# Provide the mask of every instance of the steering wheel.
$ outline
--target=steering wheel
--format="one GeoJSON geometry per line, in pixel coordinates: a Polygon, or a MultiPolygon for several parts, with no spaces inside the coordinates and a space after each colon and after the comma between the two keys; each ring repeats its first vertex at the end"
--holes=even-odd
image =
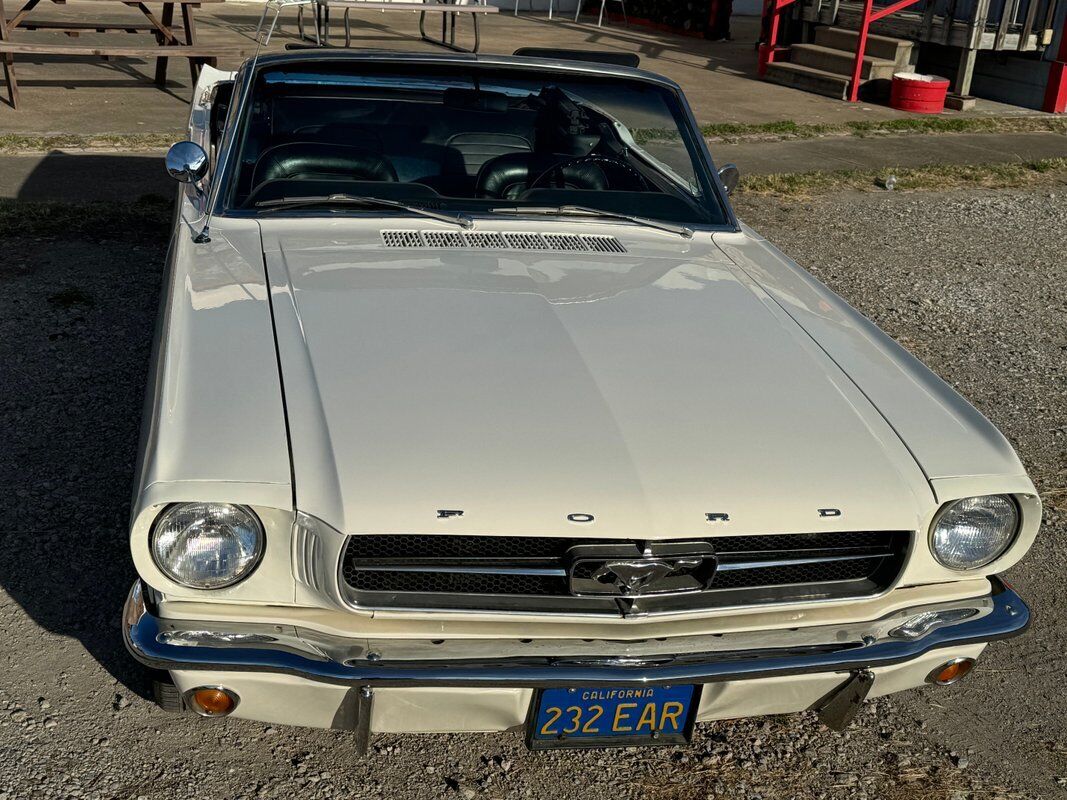
{"type": "MultiPolygon", "coordinates": [[[[595,154],[590,154],[556,164],[545,170],[527,185],[526,191],[530,191],[538,187],[550,177],[556,176],[557,180],[562,181],[566,170],[589,164],[600,167],[606,178],[614,171],[622,171],[637,182],[644,190],[648,190],[648,181],[639,171],[625,161],[618,157],[595,154]],[[607,166],[611,169],[603,169],[607,166]]],[[[609,184],[615,182],[609,180],[609,184]]]]}

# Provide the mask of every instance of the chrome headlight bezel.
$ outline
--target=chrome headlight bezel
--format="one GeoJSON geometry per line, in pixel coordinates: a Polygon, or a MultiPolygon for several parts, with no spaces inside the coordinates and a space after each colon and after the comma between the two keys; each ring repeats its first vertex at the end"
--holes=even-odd
{"type": "Polygon", "coordinates": [[[987,566],[1000,558],[1009,551],[1017,539],[1022,526],[1022,510],[1017,500],[1013,495],[1004,493],[968,496],[949,501],[939,509],[930,526],[928,536],[928,544],[931,553],[938,564],[954,572],[971,572],[987,566]],[[988,552],[980,558],[964,563],[947,557],[942,549],[938,547],[939,530],[946,517],[964,503],[971,503],[975,501],[993,498],[1008,502],[1012,517],[1002,529],[1002,536],[988,552]]]}
{"type": "MultiPolygon", "coordinates": [[[[169,505],[161,511],[154,521],[149,536],[148,548],[153,564],[166,578],[183,587],[197,590],[210,591],[231,587],[245,580],[256,571],[263,559],[266,548],[266,537],[263,523],[250,507],[231,503],[209,502],[182,502],[169,505]],[[186,513],[201,506],[206,514],[213,508],[228,510],[244,517],[246,528],[253,536],[252,555],[243,560],[231,574],[214,580],[192,580],[175,569],[173,561],[169,562],[160,551],[160,537],[163,526],[176,514],[186,513]]],[[[186,533],[184,529],[179,535],[186,533]]]]}

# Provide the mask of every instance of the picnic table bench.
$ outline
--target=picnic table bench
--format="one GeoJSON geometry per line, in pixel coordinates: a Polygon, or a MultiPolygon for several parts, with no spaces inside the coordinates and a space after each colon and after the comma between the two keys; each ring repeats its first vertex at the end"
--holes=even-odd
{"type": "MultiPolygon", "coordinates": [[[[14,55],[76,55],[105,57],[156,58],[155,83],[160,86],[165,85],[169,57],[188,58],[192,78],[195,84],[201,64],[215,65],[222,54],[240,54],[230,48],[204,47],[197,44],[194,11],[205,3],[217,3],[225,0],[163,0],[160,14],[154,13],[146,4],[148,0],[80,0],[97,4],[122,5],[141,12],[146,22],[91,20],[35,20],[28,17],[43,0],[27,0],[10,19],[5,14],[4,0],[0,0],[0,62],[3,66],[11,106],[18,108],[19,90],[14,70],[14,55]],[[83,33],[130,33],[153,34],[155,45],[128,46],[111,44],[51,43],[12,41],[11,34],[18,29],[64,33],[70,39],[76,39],[83,33]],[[180,13],[183,38],[174,30],[176,7],[180,13]]],[[[65,5],[66,0],[48,0],[55,5],[65,5]]]]}

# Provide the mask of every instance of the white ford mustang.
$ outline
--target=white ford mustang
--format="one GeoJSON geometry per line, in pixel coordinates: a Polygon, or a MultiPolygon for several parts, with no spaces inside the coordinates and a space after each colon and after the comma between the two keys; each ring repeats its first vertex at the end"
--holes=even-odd
{"type": "Polygon", "coordinates": [[[182,183],[146,412],[129,541],[140,578],[126,602],[124,632],[131,653],[152,670],[158,702],[170,710],[351,730],[363,747],[374,731],[522,731],[532,748],[678,743],[701,721],[815,709],[828,726],[846,726],[867,697],[963,678],[988,642],[1022,632],[1030,616],[1024,602],[995,575],[1022,557],[1039,529],[1041,504],[1014,451],[993,426],[913,357],[735,217],[727,198],[737,170],[715,168],[678,86],[661,77],[626,66],[558,58],[303,51],[259,58],[234,75],[206,69],[195,94],[189,140],[172,148],[167,166],[182,183]]]}

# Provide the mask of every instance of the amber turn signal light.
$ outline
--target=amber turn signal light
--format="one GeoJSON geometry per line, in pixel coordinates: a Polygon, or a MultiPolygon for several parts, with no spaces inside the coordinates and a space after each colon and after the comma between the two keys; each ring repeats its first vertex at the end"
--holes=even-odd
{"type": "Polygon", "coordinates": [[[965,677],[973,668],[976,660],[969,658],[958,658],[941,665],[931,672],[926,681],[938,685],[950,685],[965,677]]]}
{"type": "Polygon", "coordinates": [[[222,717],[231,713],[237,706],[238,696],[229,690],[219,687],[199,687],[186,693],[186,702],[194,712],[204,717],[222,717]]]}

